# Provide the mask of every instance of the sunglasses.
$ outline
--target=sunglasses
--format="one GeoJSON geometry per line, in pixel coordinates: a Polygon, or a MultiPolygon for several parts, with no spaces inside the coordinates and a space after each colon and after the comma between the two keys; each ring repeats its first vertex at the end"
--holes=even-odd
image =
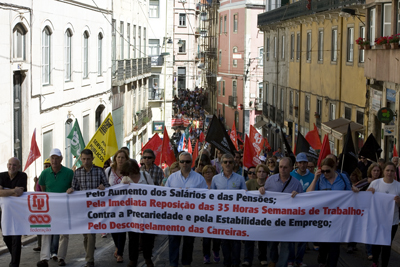
{"type": "Polygon", "coordinates": [[[191,163],[193,161],[189,160],[180,160],[179,162],[182,164],[186,163],[187,164],[191,163]]]}
{"type": "Polygon", "coordinates": [[[248,172],[249,175],[253,175],[257,173],[254,172],[248,172]]]}
{"type": "Polygon", "coordinates": [[[332,171],[330,170],[321,170],[321,173],[330,173],[332,171]]]}
{"type": "Polygon", "coordinates": [[[153,157],[149,157],[145,156],[147,157],[141,157],[144,159],[153,159],[153,157]]]}
{"type": "Polygon", "coordinates": [[[268,164],[274,163],[274,161],[268,161],[268,164]]]}
{"type": "Polygon", "coordinates": [[[233,161],[223,161],[223,164],[233,164],[233,161]]]}

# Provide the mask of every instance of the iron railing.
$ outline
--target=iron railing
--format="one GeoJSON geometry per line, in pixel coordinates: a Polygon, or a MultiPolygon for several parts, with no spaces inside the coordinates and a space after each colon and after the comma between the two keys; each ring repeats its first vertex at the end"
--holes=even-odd
{"type": "Polygon", "coordinates": [[[164,94],[164,89],[156,89],[150,88],[149,91],[148,96],[148,100],[163,100],[164,94]]]}
{"type": "Polygon", "coordinates": [[[229,106],[236,108],[237,106],[237,96],[229,96],[229,98],[228,102],[229,106]]]}

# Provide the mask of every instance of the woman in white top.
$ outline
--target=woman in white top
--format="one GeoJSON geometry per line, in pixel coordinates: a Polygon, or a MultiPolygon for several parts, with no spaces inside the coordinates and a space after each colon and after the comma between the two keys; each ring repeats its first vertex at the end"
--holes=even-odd
{"type": "Polygon", "coordinates": [[[113,158],[113,162],[112,165],[105,170],[106,175],[109,181],[110,186],[117,185],[115,184],[120,184],[123,176],[121,173],[121,169],[123,164],[129,159],[129,155],[127,154],[126,150],[121,149],[116,152],[113,158]]]}
{"type": "MultiPolygon", "coordinates": [[[[112,165],[105,170],[105,173],[109,181],[110,186],[117,185],[115,184],[120,184],[123,176],[121,173],[122,166],[129,158],[128,154],[127,154],[126,150],[121,149],[116,152],[114,156],[112,165]]],[[[123,254],[125,245],[126,237],[126,232],[122,233],[111,233],[112,237],[115,244],[116,249],[113,256],[117,259],[117,263],[123,263],[123,254]]]]}
{"type": "MultiPolygon", "coordinates": [[[[393,219],[391,234],[391,240],[392,242],[398,228],[399,218],[400,192],[400,183],[395,180],[396,174],[396,167],[394,163],[388,162],[385,166],[383,174],[384,174],[384,178],[377,179],[372,181],[367,190],[373,193],[378,192],[395,195],[394,199],[395,203],[395,209],[393,219]]],[[[373,267],[378,266],[379,262],[379,257],[381,253],[382,267],[386,267],[388,266],[391,250],[391,246],[372,245],[373,267]]]]}
{"type": "MultiPolygon", "coordinates": [[[[152,255],[152,251],[154,244],[154,234],[148,234],[132,232],[128,232],[129,240],[129,259],[130,261],[127,266],[130,267],[137,267],[138,258],[139,254],[139,240],[141,235],[143,254],[147,267],[154,267],[154,264],[151,259],[152,255]]],[[[124,176],[121,183],[128,184],[132,183],[137,184],[147,184],[152,185],[154,184],[153,180],[149,174],[145,171],[141,171],[136,160],[130,159],[122,166],[121,172],[124,176]]]]}

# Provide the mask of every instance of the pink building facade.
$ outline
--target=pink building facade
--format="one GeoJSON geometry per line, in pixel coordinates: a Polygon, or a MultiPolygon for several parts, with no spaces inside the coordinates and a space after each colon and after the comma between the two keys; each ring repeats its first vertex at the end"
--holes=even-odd
{"type": "Polygon", "coordinates": [[[250,1],[228,0],[220,2],[219,17],[218,65],[217,94],[217,115],[222,116],[225,120],[226,128],[231,129],[234,122],[237,131],[241,133],[249,133],[249,127],[258,121],[257,116],[262,116],[262,102],[261,102],[263,90],[263,33],[257,29],[257,15],[264,12],[264,0],[254,1],[250,1]]]}

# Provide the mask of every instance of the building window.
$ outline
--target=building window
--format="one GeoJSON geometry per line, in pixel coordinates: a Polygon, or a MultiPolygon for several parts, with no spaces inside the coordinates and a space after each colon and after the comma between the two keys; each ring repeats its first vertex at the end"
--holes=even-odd
{"type": "Polygon", "coordinates": [[[51,32],[49,28],[47,27],[46,26],[42,32],[42,85],[46,85],[50,84],[51,80],[51,74],[50,70],[51,66],[50,64],[51,60],[51,32]]]}
{"type": "Polygon", "coordinates": [[[271,104],[274,106],[277,106],[277,92],[276,87],[277,86],[273,85],[272,92],[272,100],[271,104]]]}
{"type": "Polygon", "coordinates": [[[186,53],[186,40],[180,40],[181,43],[179,45],[179,53],[186,53]]]}
{"type": "Polygon", "coordinates": [[[136,25],[134,25],[133,28],[133,58],[136,58],[136,25]]]}
{"type": "Polygon", "coordinates": [[[224,33],[228,32],[227,31],[227,17],[225,14],[224,19],[224,33]]]}
{"type": "Polygon", "coordinates": [[[321,99],[317,99],[316,112],[320,117],[321,119],[322,113],[322,101],[321,99]]]}
{"type": "Polygon", "coordinates": [[[263,101],[262,102],[263,98],[263,83],[261,82],[259,82],[258,87],[258,94],[259,102],[258,100],[259,106],[263,101]]]}
{"type": "Polygon", "coordinates": [[[51,130],[44,133],[43,134],[43,149],[42,151],[43,155],[49,155],[51,151],[52,148],[53,150],[53,130],[51,130]]]}
{"type": "Polygon", "coordinates": [[[223,81],[222,94],[224,97],[225,95],[225,81],[223,81]]]}
{"type": "Polygon", "coordinates": [[[144,54],[143,57],[144,57],[148,56],[146,55],[147,47],[147,32],[145,27],[144,26],[143,33],[143,46],[144,44],[143,53],[144,54]]]}
{"type": "Polygon", "coordinates": [[[127,43],[128,41],[127,50],[127,59],[130,59],[131,58],[130,53],[131,46],[130,33],[130,23],[127,23],[127,43]]]}
{"type": "Polygon", "coordinates": [[[356,122],[362,125],[364,124],[364,113],[360,111],[357,111],[356,116],[356,122]]]}
{"type": "Polygon", "coordinates": [[[184,27],[186,27],[186,14],[184,13],[180,13],[179,16],[179,26],[184,27]]]}
{"type": "Polygon", "coordinates": [[[300,33],[297,33],[297,43],[296,60],[299,60],[300,59],[301,45],[300,33]]]}
{"type": "Polygon", "coordinates": [[[383,10],[382,19],[382,36],[390,36],[391,34],[391,22],[392,4],[390,3],[385,3],[387,4],[383,4],[382,12],[383,10]]]}
{"type": "Polygon", "coordinates": [[[352,27],[348,27],[347,32],[347,62],[353,62],[354,54],[354,28],[352,27]]]}
{"type": "Polygon", "coordinates": [[[351,108],[349,107],[345,107],[345,119],[351,120],[351,108]]]}
{"type": "Polygon", "coordinates": [[[285,37],[283,34],[282,39],[282,44],[281,51],[282,49],[281,54],[281,58],[284,59],[285,57],[285,37]]]}
{"type": "Polygon", "coordinates": [[[142,57],[141,44],[141,26],[138,26],[138,50],[139,54],[138,52],[138,57],[140,58],[142,57]]]}
{"type": "Polygon", "coordinates": [[[332,40],[331,47],[331,60],[332,62],[336,62],[337,60],[337,29],[332,29],[332,35],[331,42],[332,40]]]}
{"type": "Polygon", "coordinates": [[[266,60],[269,60],[270,54],[270,39],[268,36],[266,39],[266,60]]]}
{"type": "Polygon", "coordinates": [[[269,85],[267,82],[265,85],[265,89],[264,100],[267,105],[269,102],[269,85]]]}
{"type": "MultiPolygon", "coordinates": [[[[233,67],[237,67],[237,59],[233,59],[233,67]]],[[[238,50],[236,46],[235,48],[234,46],[233,51],[234,54],[238,52],[238,50]]]]}
{"type": "Polygon", "coordinates": [[[295,39],[294,34],[291,34],[290,47],[290,59],[293,60],[294,60],[294,51],[295,39]]]}
{"type": "Polygon", "coordinates": [[[160,49],[159,39],[149,39],[149,56],[152,56],[159,55],[159,47],[160,49]]]}
{"type": "Polygon", "coordinates": [[[375,38],[375,14],[376,9],[375,8],[371,8],[369,11],[369,39],[371,47],[373,44],[374,46],[375,38]]]}
{"type": "Polygon", "coordinates": [[[234,14],[233,17],[233,32],[236,32],[237,34],[238,28],[238,14],[234,14]]]}
{"type": "Polygon", "coordinates": [[[102,59],[103,43],[103,36],[100,32],[98,35],[98,76],[102,76],[102,59]]]}
{"type": "Polygon", "coordinates": [[[330,107],[329,120],[335,120],[336,118],[336,105],[332,103],[331,102],[330,107]]]}
{"type": "Polygon", "coordinates": [[[290,90],[289,97],[289,114],[292,115],[293,115],[293,107],[294,101],[293,92],[294,91],[290,90]]]}
{"type": "Polygon", "coordinates": [[[84,43],[83,46],[84,50],[83,57],[83,78],[88,78],[89,73],[88,66],[88,58],[89,54],[88,47],[88,43],[89,35],[87,31],[85,31],[83,35],[84,39],[84,43]]]}
{"type": "Polygon", "coordinates": [[[218,95],[221,95],[221,83],[223,82],[219,81],[218,84],[218,95]]]}
{"type": "Polygon", "coordinates": [[[26,58],[26,33],[27,33],[25,29],[21,24],[17,24],[14,28],[13,33],[13,59],[18,60],[25,60],[26,58]]]}
{"type": "MultiPolygon", "coordinates": [[[[359,61],[360,63],[364,63],[365,57],[364,50],[359,50],[359,61]]],[[[365,38],[365,26],[360,26],[360,36],[361,38],[365,38]]]]}
{"type": "Polygon", "coordinates": [[[307,32],[307,46],[306,57],[307,61],[310,61],[311,59],[311,32],[307,32]]]}
{"type": "Polygon", "coordinates": [[[297,91],[295,94],[295,105],[296,109],[295,113],[295,117],[298,117],[299,100],[299,94],[297,91]]]}
{"type": "Polygon", "coordinates": [[[219,65],[221,65],[222,61],[222,52],[220,49],[219,53],[219,57],[218,59],[219,61],[219,65]]]}
{"type": "Polygon", "coordinates": [[[278,58],[277,57],[277,37],[274,37],[274,59],[278,58]]]}
{"type": "Polygon", "coordinates": [[[321,30],[319,30],[318,35],[318,61],[323,61],[323,31],[321,30]]]}
{"type": "Polygon", "coordinates": [[[234,80],[232,82],[232,89],[233,103],[233,107],[235,107],[236,109],[237,103],[237,82],[238,81],[234,80]]]}
{"type": "Polygon", "coordinates": [[[280,99],[280,108],[283,112],[284,108],[284,90],[285,89],[281,88],[280,99]]]}
{"type": "Polygon", "coordinates": [[[258,61],[258,65],[263,66],[263,59],[264,53],[264,49],[265,48],[261,47],[259,49],[258,57],[259,57],[258,61]]]}
{"type": "Polygon", "coordinates": [[[220,19],[219,32],[220,34],[223,33],[222,30],[222,24],[223,26],[222,20],[223,20],[221,15],[220,19]]]}
{"type": "Polygon", "coordinates": [[[121,21],[120,24],[120,60],[123,60],[124,58],[124,44],[125,46],[124,37],[124,22],[121,21]]]}
{"type": "Polygon", "coordinates": [[[64,57],[64,65],[65,71],[64,69],[65,74],[65,78],[64,76],[65,81],[71,81],[71,51],[72,49],[71,44],[72,34],[70,30],[68,28],[65,33],[65,38],[64,57]]]}
{"type": "Polygon", "coordinates": [[[149,18],[158,18],[159,16],[159,0],[150,0],[149,3],[149,18]]]}
{"type": "Polygon", "coordinates": [[[306,95],[305,98],[305,122],[309,122],[310,112],[310,96],[306,95]]]}
{"type": "Polygon", "coordinates": [[[85,115],[84,117],[83,115],[82,128],[82,136],[84,140],[85,144],[89,144],[88,143],[90,140],[90,134],[89,132],[90,128],[89,119],[89,115],[85,115]]]}

